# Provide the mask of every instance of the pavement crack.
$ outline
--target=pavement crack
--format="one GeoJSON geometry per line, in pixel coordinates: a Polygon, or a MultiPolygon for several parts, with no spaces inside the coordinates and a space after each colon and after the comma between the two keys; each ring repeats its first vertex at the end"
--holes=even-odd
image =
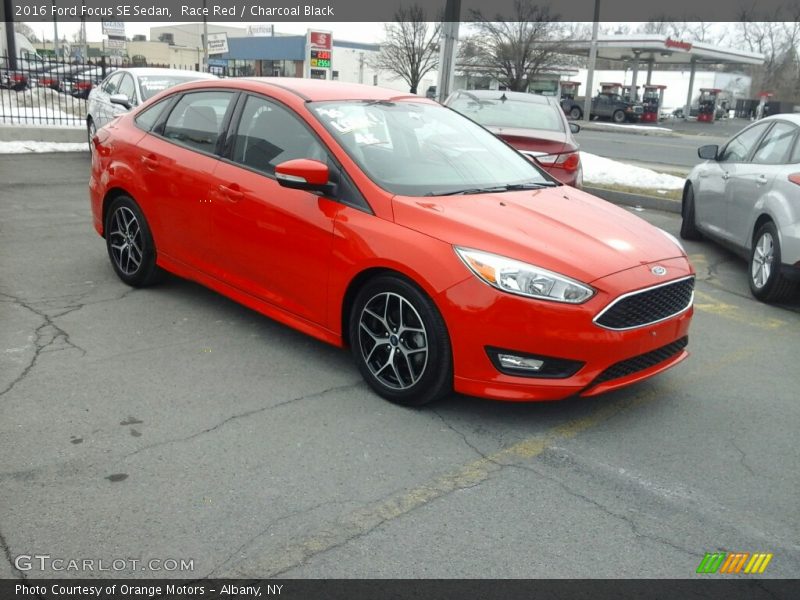
{"type": "Polygon", "coordinates": [[[752,476],[755,477],[756,475],[755,471],[747,464],[746,459],[746,454],[736,442],[733,438],[729,441],[735,449],[739,452],[740,456],[739,464],[752,476]]]}
{"type": "Polygon", "coordinates": [[[577,491],[561,480],[536,468],[531,464],[515,463],[507,465],[513,468],[517,468],[526,470],[555,483],[568,494],[585,502],[593,506],[602,512],[622,522],[628,526],[635,537],[642,539],[647,539],[662,545],[665,545],[694,558],[698,555],[697,551],[686,548],[675,543],[665,538],[649,533],[642,532],[639,526],[632,518],[626,515],[618,513],[612,510],[605,505],[590,497],[577,491]]]}
{"type": "Polygon", "coordinates": [[[55,319],[80,309],[84,305],[75,305],[68,307],[60,313],[52,316],[35,308],[29,303],[19,298],[9,294],[0,292],[0,296],[4,296],[14,303],[41,318],[43,322],[34,330],[34,353],[30,360],[19,375],[8,384],[0,393],[0,398],[9,392],[27,377],[36,365],[44,352],[60,351],[69,348],[78,350],[83,357],[87,354],[86,350],[72,342],[69,333],[54,322],[55,319]],[[60,340],[66,347],[57,348],[53,346],[60,340]]]}
{"type": "Polygon", "coordinates": [[[187,442],[217,430],[234,421],[250,417],[257,414],[263,413],[305,400],[320,397],[332,392],[336,392],[358,387],[362,385],[362,380],[357,382],[328,388],[324,390],[285,400],[276,404],[261,407],[240,413],[235,414],[228,417],[216,424],[208,428],[184,437],[165,440],[144,446],[124,456],[123,458],[129,458],[141,453],[155,448],[173,444],[187,442]]]}
{"type": "Polygon", "coordinates": [[[495,464],[502,468],[507,465],[498,462],[479,449],[475,444],[470,441],[465,433],[457,428],[448,421],[441,413],[434,409],[429,410],[438,417],[446,427],[459,436],[463,441],[465,445],[469,448],[479,457],[495,464]]]}

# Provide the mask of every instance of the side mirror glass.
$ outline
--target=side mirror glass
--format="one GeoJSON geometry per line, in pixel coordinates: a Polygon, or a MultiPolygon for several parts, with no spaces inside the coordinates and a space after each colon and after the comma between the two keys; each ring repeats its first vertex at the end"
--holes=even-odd
{"type": "Polygon", "coordinates": [[[578,124],[570,121],[569,126],[571,133],[575,134],[581,131],[581,126],[578,124]]]}
{"type": "Polygon", "coordinates": [[[706,145],[698,148],[698,154],[699,158],[706,160],[716,160],[718,153],[718,145],[706,145]]]}

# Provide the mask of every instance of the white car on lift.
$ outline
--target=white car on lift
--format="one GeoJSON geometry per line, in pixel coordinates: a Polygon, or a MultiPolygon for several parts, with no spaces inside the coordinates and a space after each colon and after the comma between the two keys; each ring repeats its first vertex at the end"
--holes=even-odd
{"type": "Polygon", "coordinates": [[[93,88],[88,97],[86,122],[89,144],[91,150],[91,140],[96,130],[103,126],[116,116],[144,102],[164,90],[179,84],[200,79],[218,79],[214,74],[184,70],[157,68],[121,68],[113,71],[98,85],[93,88]]]}

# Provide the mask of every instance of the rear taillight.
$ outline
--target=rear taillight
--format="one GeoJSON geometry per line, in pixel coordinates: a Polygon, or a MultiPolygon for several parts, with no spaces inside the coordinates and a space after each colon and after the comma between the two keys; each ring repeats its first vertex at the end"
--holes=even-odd
{"type": "Polygon", "coordinates": [[[549,168],[560,168],[570,172],[577,170],[580,166],[580,158],[578,152],[568,152],[568,153],[544,155],[535,157],[538,162],[543,166],[549,168]]]}
{"type": "Polygon", "coordinates": [[[793,173],[788,176],[789,181],[797,185],[800,185],[800,173],[793,173]]]}

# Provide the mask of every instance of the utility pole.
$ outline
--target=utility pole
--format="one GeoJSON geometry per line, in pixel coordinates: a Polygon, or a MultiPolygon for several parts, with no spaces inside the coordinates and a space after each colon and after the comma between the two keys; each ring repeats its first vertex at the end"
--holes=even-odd
{"type": "Polygon", "coordinates": [[[59,41],[57,21],[57,11],[55,10],[56,6],[56,0],[52,0],[53,12],[54,41],[54,54],[57,60],[59,57],[59,41]]]}
{"type": "Polygon", "coordinates": [[[8,68],[13,71],[17,69],[17,52],[13,16],[14,14],[12,4],[12,0],[3,0],[3,19],[5,22],[5,28],[8,68]]]}
{"type": "Polygon", "coordinates": [[[208,32],[206,12],[206,0],[203,0],[204,15],[203,18],[203,63],[201,68],[202,72],[208,72],[208,61],[209,63],[208,54],[208,32]]]}
{"type": "Polygon", "coordinates": [[[587,76],[587,82],[584,101],[583,120],[589,123],[591,115],[591,108],[593,88],[593,83],[594,73],[597,55],[597,43],[599,22],[600,0],[595,0],[594,15],[593,22],[592,35],[587,76]]]}
{"type": "Polygon", "coordinates": [[[443,102],[449,94],[452,88],[459,30],[461,0],[447,0],[445,9],[444,20],[441,27],[440,44],[439,77],[437,91],[438,102],[443,102]]]}

